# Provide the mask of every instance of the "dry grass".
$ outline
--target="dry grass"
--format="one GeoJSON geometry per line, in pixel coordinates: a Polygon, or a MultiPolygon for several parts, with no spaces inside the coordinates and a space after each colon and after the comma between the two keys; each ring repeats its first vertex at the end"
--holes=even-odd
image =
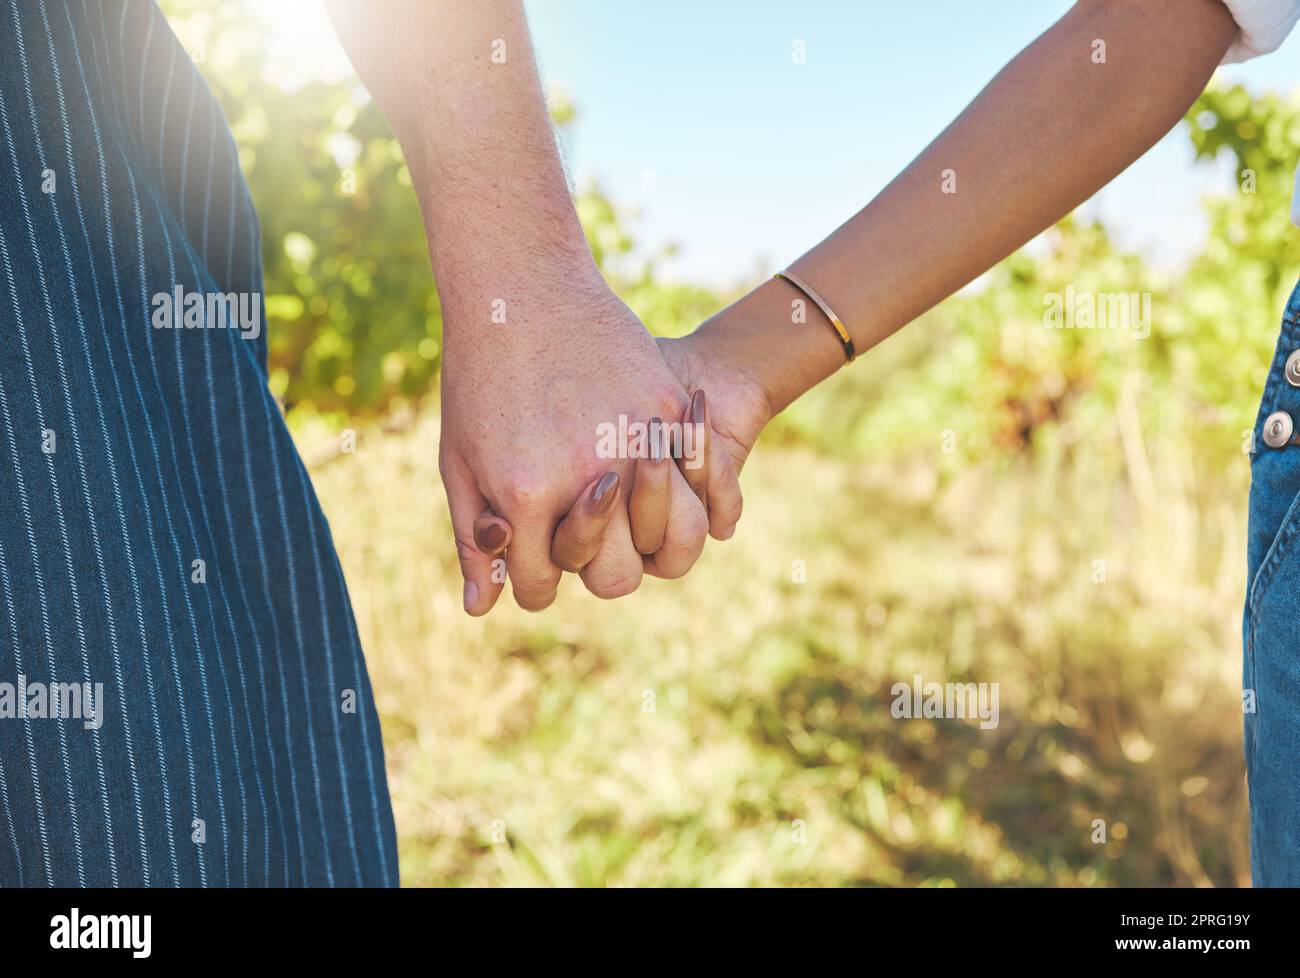
{"type": "Polygon", "coordinates": [[[745,473],[747,513],[735,540],[711,547],[685,582],[650,581],[632,598],[602,604],[569,580],[556,607],[528,616],[507,601],[484,622],[464,617],[445,503],[436,468],[437,418],[428,414],[403,434],[362,431],[358,451],[317,467],[315,478],[346,570],[382,717],[405,885],[867,884],[1236,885],[1248,882],[1239,696],[1245,469],[1208,476],[1188,470],[1186,445],[1146,446],[1132,399],[1123,399],[1113,423],[1112,457],[1087,459],[1063,436],[1021,461],[970,465],[938,453],[858,466],[778,445],[761,444],[745,473]],[[1000,683],[1001,723],[991,731],[963,721],[900,721],[890,717],[891,685],[913,677],[1000,683]],[[1093,820],[1105,819],[1108,842],[1093,843],[1093,820]],[[806,563],[806,584],[791,581],[796,559],[806,563]]]}

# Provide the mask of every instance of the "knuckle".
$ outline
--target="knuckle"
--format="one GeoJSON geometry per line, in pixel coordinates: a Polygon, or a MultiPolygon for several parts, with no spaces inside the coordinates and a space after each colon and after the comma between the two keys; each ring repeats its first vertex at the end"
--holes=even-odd
{"type": "Polygon", "coordinates": [[[463,562],[470,562],[480,559],[484,556],[474,543],[472,539],[467,538],[458,532],[455,536],[455,545],[459,559],[463,562]]]}
{"type": "MultiPolygon", "coordinates": [[[[701,533],[693,533],[689,538],[670,535],[655,556],[657,575],[669,579],[676,579],[685,575],[698,559],[704,547],[705,535],[701,533]]],[[[707,534],[707,523],[704,530],[707,534]]]]}
{"type": "Polygon", "coordinates": [[[690,545],[685,545],[680,541],[667,541],[655,556],[656,575],[671,580],[683,577],[694,565],[703,550],[703,539],[690,545]]]}
{"type": "Polygon", "coordinates": [[[515,600],[519,607],[527,611],[540,611],[552,604],[556,597],[556,589],[553,585],[545,584],[535,584],[531,586],[515,581],[513,588],[515,600]]]}
{"type": "Polygon", "coordinates": [[[715,502],[710,496],[711,506],[725,523],[734,524],[740,520],[743,510],[743,497],[737,492],[733,494],[728,494],[715,502]]]}
{"type": "Polygon", "coordinates": [[[666,580],[676,580],[685,576],[693,566],[693,562],[684,561],[678,562],[672,559],[667,559],[661,550],[656,556],[655,575],[666,580]]]}
{"type": "Polygon", "coordinates": [[[440,444],[437,459],[437,466],[440,477],[445,486],[452,481],[459,471],[464,471],[464,465],[460,458],[455,452],[448,448],[445,441],[440,444]]]}
{"type": "Polygon", "coordinates": [[[578,525],[570,527],[569,538],[572,549],[586,555],[593,555],[598,548],[603,536],[603,526],[578,525]]]}
{"type": "Polygon", "coordinates": [[[556,590],[559,578],[558,569],[555,575],[544,575],[533,573],[512,577],[513,586],[516,593],[523,592],[527,594],[546,594],[556,590]]]}
{"type": "Polygon", "coordinates": [[[661,550],[664,540],[662,530],[651,531],[633,532],[633,546],[642,556],[650,556],[661,550]]]}
{"type": "Polygon", "coordinates": [[[563,572],[574,573],[580,573],[582,569],[586,566],[586,561],[581,560],[579,555],[571,555],[559,554],[552,552],[552,560],[563,572]]]}
{"type": "Polygon", "coordinates": [[[688,515],[683,518],[679,526],[673,527],[670,534],[677,546],[686,549],[694,549],[703,546],[709,527],[709,520],[708,515],[702,506],[693,506],[688,515]]]}
{"type": "Polygon", "coordinates": [[[544,610],[554,603],[555,597],[554,593],[543,598],[534,598],[530,596],[524,596],[516,593],[515,598],[518,607],[527,612],[539,612],[544,610]]]}
{"type": "Polygon", "coordinates": [[[557,539],[553,544],[551,551],[551,561],[564,572],[577,573],[591,561],[599,548],[601,536],[597,528],[576,525],[570,522],[563,530],[563,539],[557,539]]]}
{"type": "Polygon", "coordinates": [[[540,511],[547,505],[549,493],[543,482],[539,479],[527,478],[517,478],[506,486],[502,494],[506,512],[523,513],[532,513],[540,511]]]}
{"type": "Polygon", "coordinates": [[[621,573],[613,575],[607,578],[584,580],[590,592],[599,598],[610,600],[629,595],[638,589],[642,581],[643,573],[639,569],[634,572],[621,573]]]}
{"type": "Polygon", "coordinates": [[[690,402],[685,392],[679,388],[668,386],[662,386],[651,391],[649,403],[660,418],[666,423],[680,420],[684,417],[690,402]]]}

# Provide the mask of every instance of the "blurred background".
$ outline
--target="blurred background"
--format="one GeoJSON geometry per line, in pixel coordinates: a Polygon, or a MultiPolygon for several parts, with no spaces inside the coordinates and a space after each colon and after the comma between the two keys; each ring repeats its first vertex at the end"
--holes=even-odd
{"type": "MultiPolygon", "coordinates": [[[[485,622],[466,618],[437,459],[440,315],[416,204],[399,148],[347,65],[315,0],[261,4],[163,0],[163,8],[225,107],[263,223],[272,387],[309,462],[345,568],[383,724],[405,885],[528,885],[1242,885],[1249,881],[1241,736],[1240,649],[1249,435],[1285,301],[1300,269],[1300,232],[1286,221],[1300,137],[1299,36],[1272,58],[1223,70],[1181,126],[1117,183],[1016,255],[794,406],[765,433],[743,476],[747,512],[733,542],[712,545],[684,582],[647,581],[633,598],[602,604],[570,580],[552,610],[529,617],[505,600],[485,622]],[[893,720],[891,686],[920,674],[928,681],[999,683],[1001,723],[893,720]],[[1071,287],[1078,293],[1149,293],[1151,331],[1045,329],[1045,301],[1071,287]]],[[[591,0],[537,0],[527,8],[588,239],[609,280],[655,333],[682,334],[834,228],[886,184],[1015,52],[1068,8],[1066,0],[910,5],[876,2],[606,4],[591,0]]]]}

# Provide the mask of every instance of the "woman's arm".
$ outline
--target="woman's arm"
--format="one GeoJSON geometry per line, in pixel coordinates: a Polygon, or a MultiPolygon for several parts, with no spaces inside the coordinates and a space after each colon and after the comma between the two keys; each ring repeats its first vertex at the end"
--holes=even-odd
{"type": "MultiPolygon", "coordinates": [[[[994,265],[1092,195],[1137,159],[1175,125],[1204,87],[1235,37],[1236,26],[1222,0],[1083,0],[1012,61],[915,161],[866,207],[791,266],[843,320],[859,353],[873,346],[994,265]],[[1096,41],[1105,42],[1105,62],[1093,60],[1096,41]]],[[[791,326],[791,301],[803,297],[783,280],[765,283],[702,326],[685,345],[695,363],[724,362],[765,395],[769,412],[775,413],[844,364],[844,350],[828,322],[807,302],[807,324],[791,326]]],[[[727,411],[716,382],[708,381],[715,419],[727,411]]]]}

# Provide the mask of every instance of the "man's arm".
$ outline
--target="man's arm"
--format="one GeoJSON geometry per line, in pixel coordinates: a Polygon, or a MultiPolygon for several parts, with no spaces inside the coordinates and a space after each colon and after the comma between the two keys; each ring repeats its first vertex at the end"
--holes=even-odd
{"type": "MultiPolygon", "coordinates": [[[[868,206],[791,266],[845,322],[859,352],[870,348],[978,276],[1095,193],[1145,152],[1177,123],[1204,87],[1235,36],[1235,23],[1221,0],[1083,0],[1011,62],[960,116],[868,206]],[[1094,41],[1105,42],[1106,62],[1093,61],[1094,41]],[[955,193],[944,193],[945,173],[955,182],[955,193]]],[[[786,282],[770,280],[709,321],[692,338],[699,358],[726,361],[765,392],[774,414],[844,364],[843,350],[828,322],[809,304],[807,326],[791,327],[791,300],[802,297],[786,282]]]]}
{"type": "Polygon", "coordinates": [[[424,216],[434,272],[451,329],[465,319],[454,314],[460,305],[471,305],[476,322],[486,299],[541,290],[604,288],[572,204],[541,89],[525,17],[519,0],[480,0],[470,3],[435,0],[327,0],[330,17],[351,60],[402,146],[424,216]]]}
{"type": "MultiPolygon", "coordinates": [[[[570,197],[542,93],[521,0],[328,0],[330,14],[344,47],[403,148],[422,210],[443,314],[442,434],[439,457],[465,582],[464,605],[472,615],[488,611],[502,588],[490,555],[475,545],[474,522],[488,509],[510,525],[507,564],[517,603],[534,611],[553,601],[563,566],[578,569],[562,532],[557,553],[552,541],[560,516],[609,471],[627,485],[633,471],[628,460],[597,457],[598,427],[627,419],[680,418],[690,401],[642,325],[611,292],[596,268],[570,197]]],[[[740,495],[734,472],[719,449],[719,465],[710,467],[708,513],[680,471],[670,466],[666,523],[661,549],[645,562],[632,539],[623,492],[608,517],[608,531],[581,573],[590,591],[610,598],[636,589],[644,569],[671,578],[686,572],[700,553],[711,518],[715,535],[724,534],[740,515],[740,495]]],[[[581,532],[590,538],[601,525],[594,521],[581,532]]]]}

